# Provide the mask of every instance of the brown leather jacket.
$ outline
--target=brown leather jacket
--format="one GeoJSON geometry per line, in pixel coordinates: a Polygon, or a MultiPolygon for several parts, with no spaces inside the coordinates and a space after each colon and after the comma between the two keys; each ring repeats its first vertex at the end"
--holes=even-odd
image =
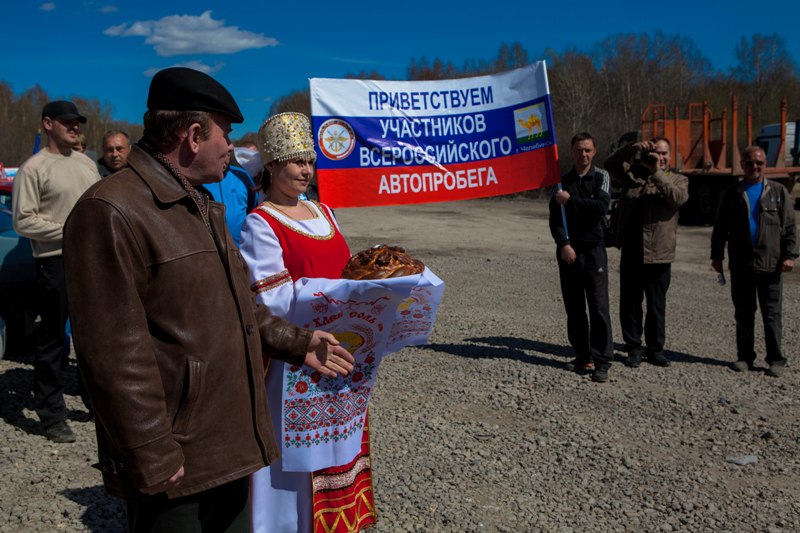
{"type": "Polygon", "coordinates": [[[123,497],[135,496],[139,489],[161,483],[184,466],[185,478],[168,497],[190,495],[245,476],[273,461],[278,453],[265,398],[262,353],[301,365],[310,339],[310,333],[269,314],[266,308],[255,304],[245,265],[225,225],[224,205],[210,201],[208,228],[180,183],[150,156],[135,146],[128,157],[129,167],[92,186],[79,201],[66,222],[64,245],[65,270],[76,353],[85,383],[95,407],[100,466],[108,492],[123,497]]]}
{"type": "Polygon", "coordinates": [[[688,199],[688,177],[675,172],[658,170],[651,176],[640,163],[631,164],[630,160],[635,152],[629,145],[617,151],[605,163],[605,167],[615,181],[621,184],[623,188],[619,204],[618,226],[615,231],[623,254],[640,257],[643,264],[654,264],[669,263],[674,262],[677,238],[678,212],[680,208],[688,199]]]}

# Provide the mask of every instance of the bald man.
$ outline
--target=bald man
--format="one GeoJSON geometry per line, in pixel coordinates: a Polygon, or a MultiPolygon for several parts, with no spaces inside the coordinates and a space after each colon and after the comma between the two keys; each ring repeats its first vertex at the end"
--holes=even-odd
{"type": "Polygon", "coordinates": [[[728,244],[731,293],[735,311],[737,359],[731,366],[734,371],[741,372],[754,369],[756,354],[754,350],[754,327],[757,302],[762,315],[766,348],[767,375],[780,378],[787,362],[781,349],[782,323],[782,273],[791,271],[798,256],[794,210],[789,193],[781,184],[765,179],[763,171],[766,165],[766,155],[761,147],[751,146],[745,150],[741,163],[744,173],[743,180],[725,191],[718,212],[711,239],[711,252],[712,268],[720,274],[723,270],[724,246],[728,244]]]}

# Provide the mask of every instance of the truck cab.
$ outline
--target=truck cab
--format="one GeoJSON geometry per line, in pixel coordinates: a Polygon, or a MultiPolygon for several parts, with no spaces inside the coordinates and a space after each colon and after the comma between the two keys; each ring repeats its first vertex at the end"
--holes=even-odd
{"type": "MultiPolygon", "coordinates": [[[[769,167],[779,166],[781,155],[783,159],[783,167],[800,167],[800,120],[793,122],[785,122],[786,135],[783,153],[779,154],[781,142],[781,123],[776,123],[767,125],[761,128],[753,143],[764,149],[769,167]]],[[[795,183],[793,187],[788,187],[792,195],[796,209],[800,209],[800,188],[795,183]]],[[[800,180],[800,176],[795,176],[796,179],[800,180]]]]}
{"type": "MultiPolygon", "coordinates": [[[[766,153],[768,166],[773,167],[778,166],[779,156],[781,127],[780,123],[766,125],[762,127],[754,141],[756,145],[760,146],[766,153]]],[[[800,166],[800,136],[796,135],[800,132],[800,121],[785,122],[786,130],[785,146],[782,156],[786,167],[793,167],[800,166]]]]}

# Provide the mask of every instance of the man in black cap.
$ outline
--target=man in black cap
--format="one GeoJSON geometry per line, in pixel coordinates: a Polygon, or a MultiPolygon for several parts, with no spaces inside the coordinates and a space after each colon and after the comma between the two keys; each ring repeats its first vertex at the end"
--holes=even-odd
{"type": "Polygon", "coordinates": [[[94,404],[101,469],[107,490],[128,500],[129,531],[250,531],[248,475],[273,461],[279,455],[265,399],[262,353],[333,376],[351,371],[353,359],[331,334],[294,327],[255,304],[245,266],[225,224],[224,206],[210,199],[202,184],[222,180],[228,161],[230,124],[244,121],[229,91],[207,75],[187,68],[169,68],[156,74],[151,83],[142,139],[130,150],[127,167],[91,187],[74,208],[65,230],[65,259],[75,344],[82,372],[94,404]]]}
{"type": "Polygon", "coordinates": [[[75,442],[75,435],[67,424],[67,411],[63,395],[62,356],[64,348],[67,306],[62,249],[63,226],[72,208],[86,189],[101,178],[93,161],[73,148],[78,138],[79,124],[87,122],[71,101],[53,101],[45,105],[42,112],[42,126],[47,135],[47,143],[43,149],[26,160],[19,169],[13,184],[13,221],[16,232],[30,239],[37,268],[37,289],[36,298],[37,312],[41,319],[37,332],[33,387],[35,407],[47,439],[56,442],[75,442]]]}

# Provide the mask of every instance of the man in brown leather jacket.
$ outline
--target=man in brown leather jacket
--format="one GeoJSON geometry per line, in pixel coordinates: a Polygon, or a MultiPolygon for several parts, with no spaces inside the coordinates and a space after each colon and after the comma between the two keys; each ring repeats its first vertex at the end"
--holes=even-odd
{"type": "Polygon", "coordinates": [[[129,531],[249,531],[249,474],[272,462],[279,455],[265,400],[263,354],[300,365],[304,363],[330,376],[352,371],[352,358],[329,333],[300,329],[274,316],[254,302],[245,265],[225,225],[224,206],[210,199],[202,184],[222,180],[228,160],[230,124],[244,121],[229,91],[207,75],[187,68],[170,68],[157,73],[151,82],[142,140],[129,152],[128,167],[91,187],[76,205],[66,224],[64,250],[68,293],[77,357],[96,410],[99,465],[108,492],[127,499],[129,531]]]}
{"type": "Polygon", "coordinates": [[[652,363],[659,366],[670,366],[670,361],[663,353],[665,334],[666,295],[671,279],[671,265],[675,256],[678,216],[678,210],[688,199],[688,178],[669,169],[671,147],[669,139],[658,137],[650,141],[640,142],[621,148],[606,161],[605,168],[623,187],[619,207],[619,217],[616,232],[621,250],[620,269],[620,323],[628,357],[625,362],[626,366],[638,368],[644,355],[652,363]],[[642,300],[646,298],[647,312],[643,323],[642,300]],[[641,342],[643,332],[646,345],[641,342]]]}

